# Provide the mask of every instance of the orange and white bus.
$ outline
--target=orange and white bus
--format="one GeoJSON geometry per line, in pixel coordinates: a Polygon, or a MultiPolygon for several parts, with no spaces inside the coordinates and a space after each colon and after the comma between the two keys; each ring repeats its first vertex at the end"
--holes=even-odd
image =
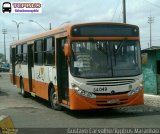
{"type": "Polygon", "coordinates": [[[63,107],[73,110],[80,110],[95,109],[121,107],[144,104],[143,89],[143,81],[141,67],[140,45],[139,28],[134,25],[119,23],[106,23],[104,22],[100,23],[90,23],[72,24],[55,29],[12,43],[10,48],[12,69],[11,81],[20,89],[21,93],[24,97],[29,94],[40,97],[49,101],[53,109],[59,110],[63,107]]]}

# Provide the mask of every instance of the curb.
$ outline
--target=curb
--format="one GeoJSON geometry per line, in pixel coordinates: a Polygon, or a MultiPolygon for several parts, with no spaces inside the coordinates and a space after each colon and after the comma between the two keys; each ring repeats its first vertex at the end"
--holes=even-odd
{"type": "Polygon", "coordinates": [[[144,94],[144,97],[151,97],[160,98],[160,95],[154,95],[148,94],[144,94]]]}

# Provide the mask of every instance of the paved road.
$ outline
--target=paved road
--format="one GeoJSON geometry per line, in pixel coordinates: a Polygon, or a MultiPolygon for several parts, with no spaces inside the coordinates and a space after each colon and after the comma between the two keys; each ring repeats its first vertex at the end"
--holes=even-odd
{"type": "Polygon", "coordinates": [[[145,98],[145,105],[143,106],[130,107],[118,109],[95,110],[87,111],[71,111],[67,110],[63,111],[55,111],[50,108],[48,102],[40,99],[31,97],[29,98],[23,98],[18,92],[17,88],[10,84],[9,78],[9,74],[1,74],[0,81],[0,115],[10,115],[12,118],[17,129],[18,128],[74,128],[76,127],[81,128],[121,128],[125,127],[130,128],[160,128],[160,97],[156,97],[156,104],[154,107],[154,98],[148,98],[150,99],[145,98]]]}

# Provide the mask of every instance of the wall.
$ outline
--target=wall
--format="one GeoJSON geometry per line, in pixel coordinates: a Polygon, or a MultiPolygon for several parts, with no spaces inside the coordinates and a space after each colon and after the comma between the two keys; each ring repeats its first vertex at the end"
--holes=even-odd
{"type": "Polygon", "coordinates": [[[156,75],[157,69],[157,64],[156,66],[157,60],[157,56],[160,57],[160,55],[156,55],[156,51],[154,50],[150,51],[147,51],[148,55],[148,60],[147,64],[142,65],[142,69],[144,80],[144,89],[145,93],[150,94],[157,94],[157,73],[156,75]]]}

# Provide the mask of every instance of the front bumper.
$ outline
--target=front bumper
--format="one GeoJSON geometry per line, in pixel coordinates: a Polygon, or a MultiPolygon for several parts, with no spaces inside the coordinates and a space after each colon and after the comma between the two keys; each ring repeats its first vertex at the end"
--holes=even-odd
{"type": "Polygon", "coordinates": [[[69,92],[70,98],[70,109],[73,110],[82,110],[97,109],[108,108],[112,108],[128,106],[139,105],[143,105],[144,103],[144,90],[142,89],[137,93],[132,96],[128,96],[128,94],[112,95],[108,95],[104,96],[100,95],[98,96],[97,94],[96,98],[89,98],[78,95],[76,91],[74,90],[70,90],[70,94],[69,92]]]}

